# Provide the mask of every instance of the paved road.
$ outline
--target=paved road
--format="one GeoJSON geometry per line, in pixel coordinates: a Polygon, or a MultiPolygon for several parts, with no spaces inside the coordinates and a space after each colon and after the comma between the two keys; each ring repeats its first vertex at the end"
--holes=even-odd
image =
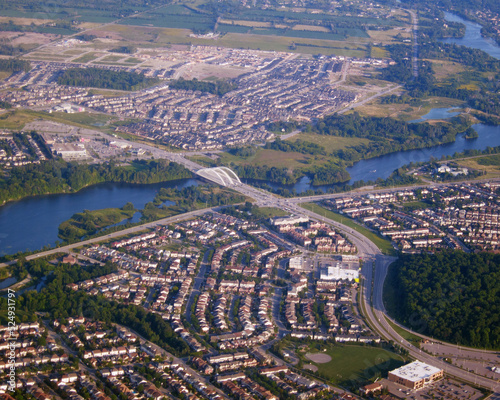
{"type": "Polygon", "coordinates": [[[363,295],[362,300],[364,304],[364,310],[367,318],[371,326],[375,328],[382,336],[393,341],[409,351],[411,356],[421,361],[442,369],[448,374],[455,377],[482,387],[497,393],[500,387],[499,383],[491,379],[482,377],[449,364],[440,359],[426,353],[413,345],[403,338],[390,326],[385,317],[385,309],[383,303],[382,296],[383,282],[387,273],[388,267],[394,258],[378,255],[374,256],[375,268],[372,268],[372,263],[365,263],[363,270],[363,274],[365,278],[363,286],[363,295]]]}
{"type": "Polygon", "coordinates": [[[200,266],[197,276],[195,277],[193,287],[187,302],[185,310],[185,315],[188,322],[191,323],[192,316],[191,311],[191,307],[194,301],[195,296],[200,294],[200,290],[201,286],[205,279],[205,275],[209,266],[208,262],[208,258],[211,248],[208,248],[203,255],[203,259],[200,266]]]}
{"type": "MultiPolygon", "coordinates": [[[[211,207],[169,217],[123,230],[106,235],[72,244],[27,256],[26,259],[29,260],[52,255],[58,253],[69,253],[75,248],[100,242],[116,238],[133,233],[137,233],[146,229],[153,228],[160,225],[167,225],[171,223],[191,218],[191,217],[201,215],[207,212],[213,211],[215,207],[211,207]]],[[[7,263],[0,263],[0,268],[16,263],[16,259],[7,263]]]]}

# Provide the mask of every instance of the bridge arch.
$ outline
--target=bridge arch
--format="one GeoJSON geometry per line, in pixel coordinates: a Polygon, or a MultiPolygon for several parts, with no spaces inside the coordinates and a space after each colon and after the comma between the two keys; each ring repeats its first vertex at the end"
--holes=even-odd
{"type": "Polygon", "coordinates": [[[226,187],[229,186],[233,186],[242,182],[234,171],[227,167],[216,167],[214,168],[206,168],[198,170],[196,173],[201,176],[209,180],[219,184],[226,187]]]}

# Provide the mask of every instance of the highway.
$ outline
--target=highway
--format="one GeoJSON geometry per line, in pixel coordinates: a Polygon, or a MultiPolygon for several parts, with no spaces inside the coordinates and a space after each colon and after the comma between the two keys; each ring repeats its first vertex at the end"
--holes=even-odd
{"type": "MultiPolygon", "coordinates": [[[[264,191],[242,183],[236,182],[229,187],[242,194],[254,198],[259,206],[277,207],[287,211],[329,224],[342,233],[357,247],[359,256],[363,259],[363,281],[361,303],[361,310],[370,327],[385,339],[392,340],[407,350],[412,357],[442,369],[449,375],[474,384],[495,392],[499,390],[499,383],[495,381],[458,368],[420,350],[404,339],[390,326],[386,319],[382,296],[383,284],[389,264],[394,261],[393,257],[384,256],[373,242],[358,232],[345,225],[329,219],[312,211],[302,208],[298,204],[304,202],[320,200],[334,195],[324,195],[290,199],[283,199],[264,191]]],[[[62,252],[68,252],[75,248],[136,232],[159,225],[163,225],[197,216],[212,210],[212,207],[174,216],[131,228],[101,237],[92,239],[28,256],[27,260],[62,252]]],[[[182,164],[195,173],[203,167],[177,153],[162,152],[164,157],[182,164]]],[[[278,289],[273,299],[273,316],[282,334],[286,332],[285,328],[279,321],[279,315],[275,315],[279,308],[278,300],[279,290],[278,289]]],[[[392,190],[400,190],[405,189],[400,187],[392,190]]],[[[373,191],[390,191],[386,189],[373,191]]],[[[217,179],[213,179],[217,183],[221,184],[217,179]]],[[[346,192],[338,195],[345,196],[346,192]]]]}

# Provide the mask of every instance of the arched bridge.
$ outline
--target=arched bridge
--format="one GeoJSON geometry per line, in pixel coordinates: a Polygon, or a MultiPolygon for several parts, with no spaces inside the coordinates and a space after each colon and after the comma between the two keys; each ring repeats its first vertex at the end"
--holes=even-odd
{"type": "Polygon", "coordinates": [[[196,171],[197,174],[209,180],[219,184],[225,187],[230,186],[234,186],[241,183],[239,178],[234,171],[229,168],[225,167],[217,167],[213,168],[206,168],[196,171]]]}

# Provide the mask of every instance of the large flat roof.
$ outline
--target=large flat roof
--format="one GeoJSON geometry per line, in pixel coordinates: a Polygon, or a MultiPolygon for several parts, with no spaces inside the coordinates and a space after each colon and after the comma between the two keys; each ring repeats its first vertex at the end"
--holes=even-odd
{"type": "Polygon", "coordinates": [[[416,361],[409,364],[403,366],[390,372],[391,374],[410,381],[415,382],[419,381],[423,379],[428,378],[442,370],[438,368],[418,361],[416,361]]]}

